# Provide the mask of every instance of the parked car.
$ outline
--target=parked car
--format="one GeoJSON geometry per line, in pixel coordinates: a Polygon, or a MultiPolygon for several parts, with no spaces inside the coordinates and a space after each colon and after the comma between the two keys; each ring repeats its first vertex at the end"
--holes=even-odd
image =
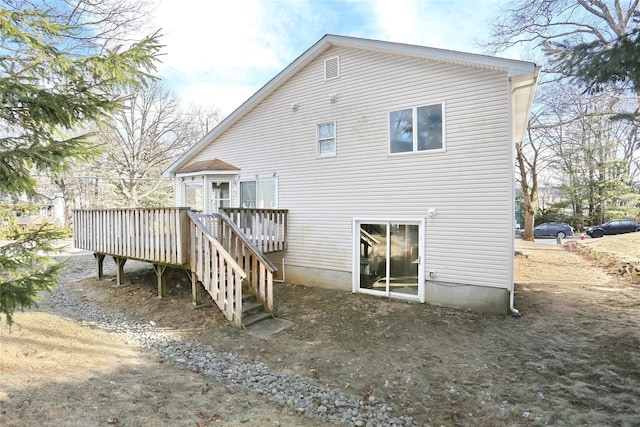
{"type": "MultiPolygon", "coordinates": [[[[569,224],[561,222],[549,222],[540,224],[533,229],[534,233],[534,237],[557,237],[564,238],[568,236],[572,236],[574,232],[573,228],[569,224]]],[[[519,235],[524,236],[524,230],[521,230],[519,235]]]]}
{"type": "Polygon", "coordinates": [[[613,235],[634,232],[640,231],[640,224],[638,224],[632,219],[618,219],[609,221],[601,225],[594,226],[586,228],[586,234],[594,238],[598,238],[604,235],[613,235]]]}

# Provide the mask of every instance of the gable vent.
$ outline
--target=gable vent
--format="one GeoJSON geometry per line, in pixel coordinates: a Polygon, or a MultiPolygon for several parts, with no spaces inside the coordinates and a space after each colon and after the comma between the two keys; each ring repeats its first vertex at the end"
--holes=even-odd
{"type": "Polygon", "coordinates": [[[329,80],[334,79],[340,77],[339,57],[337,56],[332,58],[326,59],[324,63],[325,65],[325,80],[329,80]]]}

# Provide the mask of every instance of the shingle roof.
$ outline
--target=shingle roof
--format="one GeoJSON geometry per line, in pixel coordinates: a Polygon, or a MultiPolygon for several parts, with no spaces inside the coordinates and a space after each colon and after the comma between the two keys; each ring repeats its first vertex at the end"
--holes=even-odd
{"type": "Polygon", "coordinates": [[[185,166],[175,171],[176,174],[182,174],[199,172],[212,171],[238,171],[241,169],[216,158],[212,160],[202,161],[196,162],[185,166]]]}

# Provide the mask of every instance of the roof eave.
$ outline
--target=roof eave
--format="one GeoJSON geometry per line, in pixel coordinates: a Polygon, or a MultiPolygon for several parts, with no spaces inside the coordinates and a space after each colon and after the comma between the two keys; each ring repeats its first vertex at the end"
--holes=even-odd
{"type": "Polygon", "coordinates": [[[513,143],[519,143],[524,139],[528,128],[528,124],[538,83],[541,68],[536,66],[533,72],[529,74],[525,74],[510,78],[511,84],[512,100],[514,113],[513,130],[513,143]]]}

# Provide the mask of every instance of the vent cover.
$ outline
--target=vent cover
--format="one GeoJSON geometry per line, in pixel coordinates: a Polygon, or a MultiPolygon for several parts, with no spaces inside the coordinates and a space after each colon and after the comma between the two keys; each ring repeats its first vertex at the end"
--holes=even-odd
{"type": "Polygon", "coordinates": [[[324,63],[325,65],[325,80],[329,80],[339,78],[340,76],[339,57],[337,56],[332,58],[326,59],[324,63]]]}

